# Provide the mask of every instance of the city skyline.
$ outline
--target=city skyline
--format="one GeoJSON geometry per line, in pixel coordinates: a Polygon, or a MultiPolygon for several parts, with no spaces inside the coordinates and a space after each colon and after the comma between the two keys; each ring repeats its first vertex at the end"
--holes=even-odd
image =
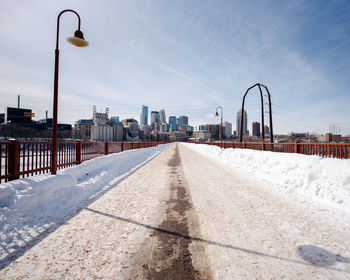
{"type": "MultiPolygon", "coordinates": [[[[98,109],[109,107],[112,115],[119,115],[121,119],[132,118],[139,119],[140,104],[148,104],[149,108],[164,109],[168,115],[188,115],[192,126],[208,123],[218,123],[214,116],[216,105],[224,108],[224,119],[235,124],[236,112],[241,106],[242,97],[246,89],[257,82],[265,83],[272,95],[274,133],[288,133],[292,131],[328,132],[330,126],[335,124],[343,135],[350,134],[349,92],[350,56],[350,37],[348,32],[350,24],[350,4],[345,2],[309,1],[296,1],[286,3],[279,1],[270,1],[247,3],[224,1],[217,3],[191,1],[161,2],[157,1],[123,2],[106,1],[102,4],[91,1],[61,1],[57,3],[37,0],[28,2],[3,2],[0,14],[0,34],[3,39],[0,44],[0,111],[4,112],[6,107],[17,107],[17,95],[21,93],[21,108],[32,108],[37,120],[45,117],[46,110],[52,115],[54,48],[57,16],[60,11],[67,8],[76,9],[81,17],[81,29],[91,46],[82,50],[69,45],[64,38],[72,35],[77,27],[76,17],[67,14],[61,18],[59,105],[59,122],[68,123],[91,117],[91,106],[96,105],[98,109]]],[[[253,92],[247,96],[246,110],[249,115],[249,124],[260,119],[260,108],[258,92],[253,92]]]]}

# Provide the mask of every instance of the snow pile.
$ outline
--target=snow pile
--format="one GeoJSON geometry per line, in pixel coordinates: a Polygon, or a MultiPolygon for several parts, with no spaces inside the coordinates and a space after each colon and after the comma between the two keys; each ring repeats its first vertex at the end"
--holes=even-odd
{"type": "Polygon", "coordinates": [[[5,183],[0,185],[0,268],[2,263],[18,250],[26,246],[43,232],[51,229],[91,201],[111,188],[116,182],[129,174],[139,166],[154,157],[167,148],[169,144],[156,147],[134,150],[130,150],[115,154],[104,156],[87,161],[77,166],[58,171],[58,175],[37,175],[5,183]]]}
{"type": "Polygon", "coordinates": [[[270,187],[278,191],[286,191],[292,195],[301,194],[305,195],[315,201],[322,202],[345,211],[350,212],[350,160],[345,160],[305,155],[252,150],[246,149],[220,149],[219,147],[202,144],[186,144],[186,146],[210,158],[215,160],[226,167],[231,167],[242,171],[249,174],[249,176],[255,179],[261,179],[270,187]]]}

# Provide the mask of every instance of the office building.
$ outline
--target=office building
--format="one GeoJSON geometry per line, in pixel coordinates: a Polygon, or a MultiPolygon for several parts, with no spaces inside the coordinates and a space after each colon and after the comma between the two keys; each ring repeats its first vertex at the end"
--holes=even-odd
{"type": "Polygon", "coordinates": [[[154,127],[155,122],[159,123],[160,121],[160,116],[158,111],[151,111],[151,125],[153,129],[154,127]]]}
{"type": "Polygon", "coordinates": [[[160,109],[159,111],[160,119],[160,123],[166,123],[166,119],[165,110],[164,109],[160,109]]]}
{"type": "Polygon", "coordinates": [[[220,125],[218,124],[206,124],[205,126],[205,130],[210,132],[211,134],[211,139],[217,140],[220,139],[220,125]]]}
{"type": "Polygon", "coordinates": [[[265,130],[265,134],[269,134],[270,132],[269,128],[266,124],[264,127],[265,128],[264,132],[265,130]]]}
{"type": "Polygon", "coordinates": [[[169,124],[165,123],[161,123],[160,127],[160,131],[164,133],[168,132],[169,130],[169,124]]]}
{"type": "Polygon", "coordinates": [[[172,130],[170,131],[174,131],[178,130],[176,128],[177,123],[176,125],[176,116],[169,116],[169,131],[172,130]]]}
{"type": "Polygon", "coordinates": [[[141,127],[143,125],[148,125],[148,106],[142,105],[142,111],[140,115],[140,123],[141,127]]]}
{"type": "Polygon", "coordinates": [[[252,135],[255,136],[260,137],[260,123],[258,122],[253,122],[252,125],[252,135]]]}
{"type": "Polygon", "coordinates": [[[188,125],[188,116],[180,116],[179,119],[180,124],[183,125],[188,125]]]}
{"type": "Polygon", "coordinates": [[[198,131],[204,131],[205,129],[205,125],[199,125],[198,127],[198,131]]]}
{"type": "MultiPolygon", "coordinates": [[[[236,128],[238,135],[239,138],[241,134],[241,125],[242,111],[241,109],[237,112],[236,121],[236,128]]],[[[247,113],[244,109],[243,116],[243,131],[242,135],[244,136],[248,134],[247,125],[247,113]]]]}
{"type": "Polygon", "coordinates": [[[2,113],[0,115],[0,124],[4,123],[5,121],[5,115],[6,114],[2,113]]]}
{"type": "Polygon", "coordinates": [[[224,127],[224,131],[223,129],[224,135],[228,136],[232,136],[232,123],[231,123],[227,121],[225,121],[223,125],[224,127]]]}

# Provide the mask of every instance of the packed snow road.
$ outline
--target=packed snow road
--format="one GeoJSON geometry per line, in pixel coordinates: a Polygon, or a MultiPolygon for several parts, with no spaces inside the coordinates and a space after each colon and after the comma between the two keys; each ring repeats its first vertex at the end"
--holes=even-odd
{"type": "Polygon", "coordinates": [[[328,210],[312,206],[306,201],[291,199],[261,186],[252,178],[248,178],[237,171],[226,168],[181,144],[172,146],[132,174],[68,221],[0,272],[0,279],[350,279],[350,226],[328,214],[328,210]]]}

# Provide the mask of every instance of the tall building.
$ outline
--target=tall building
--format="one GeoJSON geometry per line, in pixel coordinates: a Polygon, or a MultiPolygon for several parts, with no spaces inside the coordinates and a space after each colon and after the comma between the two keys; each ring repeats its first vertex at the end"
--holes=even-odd
{"type": "Polygon", "coordinates": [[[5,115],[6,114],[2,113],[0,115],[0,124],[4,123],[5,121],[5,115]]]}
{"type": "Polygon", "coordinates": [[[142,105],[142,111],[140,115],[140,125],[147,125],[148,123],[148,106],[142,105]]]}
{"type": "Polygon", "coordinates": [[[269,128],[266,124],[265,126],[265,134],[269,134],[270,132],[269,128]]]}
{"type": "Polygon", "coordinates": [[[176,116],[169,116],[169,130],[171,129],[172,131],[176,131],[176,118],[177,120],[176,116]]]}
{"type": "Polygon", "coordinates": [[[160,120],[161,123],[166,123],[166,119],[165,110],[164,109],[161,109],[159,110],[160,120]]]}
{"type": "MultiPolygon", "coordinates": [[[[236,124],[236,128],[238,135],[239,138],[241,134],[241,124],[242,110],[240,109],[237,113],[236,124]]],[[[243,133],[242,135],[244,136],[248,134],[247,125],[247,113],[244,109],[243,116],[243,133]]]]}
{"type": "Polygon", "coordinates": [[[160,131],[164,133],[168,132],[169,130],[169,126],[166,122],[162,122],[164,123],[161,123],[160,127],[160,131]]]}
{"type": "Polygon", "coordinates": [[[223,125],[224,125],[224,129],[223,133],[224,132],[223,134],[227,136],[231,136],[232,134],[232,123],[231,123],[227,121],[225,121],[223,125]]]}
{"type": "Polygon", "coordinates": [[[209,131],[211,134],[211,138],[215,140],[221,139],[220,138],[220,125],[218,124],[206,124],[205,127],[205,131],[209,131]]]}
{"type": "Polygon", "coordinates": [[[255,136],[260,137],[260,123],[258,122],[253,122],[252,125],[252,135],[255,136]]]}
{"type": "Polygon", "coordinates": [[[182,125],[188,125],[188,116],[181,116],[179,118],[181,126],[182,125]]]}
{"type": "Polygon", "coordinates": [[[158,111],[151,111],[151,126],[154,127],[154,123],[156,122],[159,123],[160,121],[160,116],[158,111]]]}

